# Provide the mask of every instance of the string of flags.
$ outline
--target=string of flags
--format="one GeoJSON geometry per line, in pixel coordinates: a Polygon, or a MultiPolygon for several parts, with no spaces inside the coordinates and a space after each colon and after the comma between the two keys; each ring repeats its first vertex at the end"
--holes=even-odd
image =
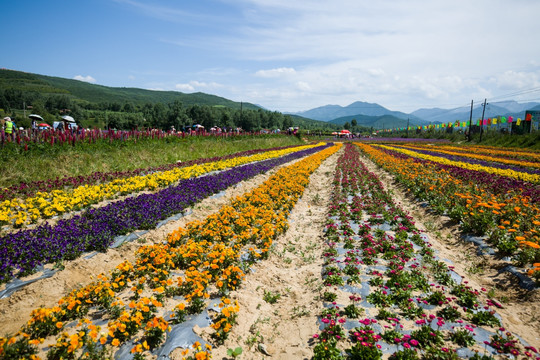
{"type": "MultiPolygon", "coordinates": [[[[451,122],[439,124],[435,124],[404,127],[387,129],[379,130],[376,132],[390,132],[394,131],[417,130],[415,129],[422,130],[434,129],[449,128],[465,128],[470,126],[470,121],[464,121],[456,120],[455,122],[451,122]]],[[[489,126],[501,124],[511,124],[515,121],[512,116],[507,117],[501,116],[499,117],[490,118],[484,119],[479,119],[472,122],[473,125],[480,126],[489,126]]],[[[520,126],[523,121],[533,121],[533,117],[530,113],[526,115],[525,120],[523,120],[520,118],[515,119],[516,126],[520,126]]]]}

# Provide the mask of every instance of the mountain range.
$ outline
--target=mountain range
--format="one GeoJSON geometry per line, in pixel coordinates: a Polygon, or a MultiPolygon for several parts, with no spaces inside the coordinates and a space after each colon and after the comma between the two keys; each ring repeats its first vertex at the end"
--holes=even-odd
{"type": "MultiPolygon", "coordinates": [[[[358,125],[377,128],[385,128],[404,127],[408,124],[412,126],[453,122],[457,120],[463,121],[467,121],[471,118],[470,107],[459,107],[451,109],[434,108],[417,110],[409,114],[397,111],[392,111],[378,104],[358,101],[344,107],[337,105],[327,105],[296,113],[293,114],[317,120],[325,121],[339,125],[343,125],[348,122],[350,124],[354,118],[358,125]]],[[[540,110],[540,103],[536,102],[519,103],[512,100],[489,103],[488,101],[483,118],[489,118],[498,116],[502,116],[518,118],[518,117],[525,118],[525,110],[540,110]]],[[[475,120],[482,117],[483,103],[473,105],[472,119],[475,120]]]]}

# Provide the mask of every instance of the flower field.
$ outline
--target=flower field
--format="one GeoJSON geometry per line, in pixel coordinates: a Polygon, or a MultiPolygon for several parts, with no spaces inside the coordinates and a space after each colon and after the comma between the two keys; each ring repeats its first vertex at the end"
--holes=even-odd
{"type": "MultiPolygon", "coordinates": [[[[47,344],[47,358],[93,358],[104,355],[110,349],[102,345],[120,346],[130,340],[131,353],[138,354],[154,349],[159,346],[172,323],[182,323],[187,315],[200,313],[207,307],[206,301],[211,295],[218,296],[220,312],[215,317],[211,325],[215,331],[213,337],[217,343],[223,342],[233,324],[238,307],[226,296],[241,283],[244,273],[240,266],[247,266],[258,259],[266,258],[273,239],[287,228],[286,217],[309,180],[309,176],[325,158],[339,149],[338,145],[315,154],[299,163],[279,171],[264,184],[251,193],[237,199],[229,206],[202,222],[196,221],[172,233],[164,244],[145,246],[138,249],[136,263],[122,262],[110,275],[100,275],[96,281],[63,297],[54,308],[40,308],[33,311],[30,319],[16,336],[0,340],[3,356],[8,357],[23,354],[34,359],[38,351],[37,346],[58,335],[54,342],[47,344]],[[174,297],[181,297],[171,309],[172,313],[166,321],[163,316],[163,302],[174,297]],[[101,332],[101,326],[93,324],[90,318],[97,314],[109,318],[105,332],[101,332]],[[85,346],[82,355],[77,351],[85,346]],[[74,328],[72,333],[68,333],[67,328],[74,328]]],[[[203,358],[205,350],[197,350],[196,359],[203,358]]]]}
{"type": "MultiPolygon", "coordinates": [[[[534,175],[535,153],[524,159],[518,152],[476,147],[430,146],[426,144],[324,144],[242,153],[229,157],[129,174],[103,176],[103,183],[92,184],[91,176],[75,186],[58,186],[46,193],[47,200],[80,189],[117,183],[125,185],[81,207],[66,207],[63,215],[51,220],[41,212],[35,224],[27,217],[17,231],[9,224],[0,238],[2,282],[28,277],[44,264],[72,262],[77,265],[61,270],[47,283],[56,284],[54,279],[85,264],[89,251],[102,251],[105,263],[114,261],[109,272],[96,267],[79,283],[66,287],[66,293],[40,307],[38,285],[0,301],[0,323],[10,318],[8,312],[25,310],[26,296],[35,298],[14,333],[0,333],[0,359],[234,359],[461,359],[539,359],[537,289],[504,292],[513,298],[497,298],[501,293],[491,280],[464,276],[459,247],[440,254],[441,240],[425,231],[380,180],[389,173],[411,196],[428,202],[431,209],[457,220],[461,233],[481,236],[529,276],[539,277],[538,229],[537,184],[526,177],[510,176],[519,172],[534,175]],[[260,184],[239,195],[231,195],[213,212],[200,207],[192,214],[185,211],[221,192],[260,177],[260,184]],[[116,237],[141,229],[155,235],[116,252],[120,257],[106,257],[116,237]],[[483,171],[500,158],[504,160],[496,172],[483,171]],[[165,233],[156,229],[166,218],[170,222],[165,233]],[[374,173],[366,166],[385,168],[374,173]],[[511,307],[511,302],[530,301],[511,307]]],[[[14,209],[21,212],[42,192],[24,191],[9,199],[21,201],[14,209]]]]}
{"type": "Polygon", "coordinates": [[[447,158],[449,151],[440,152],[439,146],[432,150],[418,150],[426,148],[421,146],[395,146],[359,144],[360,148],[375,162],[390,172],[418,198],[428,201],[437,212],[446,214],[460,223],[463,231],[484,236],[501,254],[510,255],[534,277],[540,278],[540,219],[538,174],[525,172],[531,170],[530,164],[540,164],[532,161],[536,155],[532,154],[527,161],[521,162],[517,161],[513,169],[503,169],[499,167],[490,167],[486,160],[482,165],[468,162],[474,156],[492,160],[494,166],[502,166],[501,158],[485,155],[472,155],[477,149],[447,158]]]}
{"type": "Polygon", "coordinates": [[[338,162],[327,226],[325,260],[323,275],[325,289],[323,294],[324,306],[320,317],[321,331],[313,336],[318,341],[314,349],[314,359],[379,359],[385,356],[390,359],[456,359],[460,358],[489,359],[496,355],[530,358],[536,356],[536,348],[521,342],[518,337],[505,329],[496,311],[503,305],[488,297],[484,304],[479,297],[487,289],[475,289],[453,270],[453,266],[437,257],[428,240],[415,226],[408,215],[393,202],[391,194],[385,191],[377,176],[369,172],[359,157],[359,150],[349,144],[338,162]]]}
{"type": "Polygon", "coordinates": [[[38,192],[33,196],[23,199],[15,198],[10,201],[6,200],[0,204],[0,224],[6,224],[21,227],[42,219],[47,219],[68,212],[79,210],[104,200],[113,199],[122,195],[127,195],[145,190],[154,190],[166,187],[180,180],[187,179],[205,174],[210,172],[281,156],[293,152],[312,147],[311,145],[297,148],[289,148],[244,156],[239,156],[226,159],[183,167],[141,175],[115,179],[106,183],[93,185],[87,184],[66,190],[57,189],[46,192],[38,192]]]}
{"type": "Polygon", "coordinates": [[[129,171],[122,171],[103,173],[105,172],[96,172],[86,176],[78,176],[76,177],[68,176],[47,181],[35,181],[28,183],[21,183],[4,188],[0,194],[0,201],[9,200],[15,198],[26,198],[35,196],[37,192],[46,193],[55,190],[60,190],[66,188],[72,189],[81,186],[109,182],[117,179],[134,177],[152,173],[166,171],[178,168],[231,159],[242,156],[248,156],[273,150],[282,150],[288,147],[283,148],[263,149],[258,149],[241,152],[221,157],[207,158],[203,158],[148,168],[142,168],[129,171]]]}
{"type": "MultiPolygon", "coordinates": [[[[158,222],[182,211],[202,199],[217,193],[239,182],[279,165],[320,149],[323,145],[306,146],[293,149],[276,150],[250,156],[244,156],[213,162],[127,179],[121,184],[119,179],[102,186],[108,189],[118,189],[119,185],[126,191],[146,190],[150,185],[163,187],[181,179],[180,183],[151,194],[144,194],[111,203],[105,206],[90,210],[53,224],[45,223],[35,228],[8,233],[1,237],[2,251],[0,255],[0,281],[10,280],[14,275],[23,276],[33,272],[40,265],[73,259],[88,251],[105,251],[113,242],[114,237],[137,230],[154,228],[158,222]],[[196,176],[213,171],[220,170],[232,166],[230,170],[207,176],[196,176]],[[125,184],[141,184],[136,188],[125,184]],[[239,166],[249,162],[255,162],[249,165],[239,166]]],[[[70,196],[62,196],[68,201],[73,202],[73,192],[70,196]]],[[[87,185],[76,189],[81,191],[88,190],[87,185]]],[[[59,191],[55,189],[50,197],[55,197],[59,191]]],[[[118,194],[111,190],[111,196],[118,194]]]]}

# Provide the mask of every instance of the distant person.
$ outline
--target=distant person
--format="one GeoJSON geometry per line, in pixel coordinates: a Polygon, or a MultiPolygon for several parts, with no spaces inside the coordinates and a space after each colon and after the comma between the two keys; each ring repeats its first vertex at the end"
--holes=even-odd
{"type": "Polygon", "coordinates": [[[14,128],[15,124],[14,123],[10,117],[6,117],[4,118],[5,124],[5,135],[6,133],[7,137],[12,137],[14,140],[14,133],[15,135],[14,128]]]}

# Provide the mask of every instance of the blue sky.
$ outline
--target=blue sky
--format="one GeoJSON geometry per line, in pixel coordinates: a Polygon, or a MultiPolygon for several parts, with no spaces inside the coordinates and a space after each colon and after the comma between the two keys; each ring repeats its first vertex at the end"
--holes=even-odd
{"type": "Polygon", "coordinates": [[[347,105],[355,101],[376,102],[392,110],[411,112],[420,108],[466,106],[470,101],[495,100],[540,101],[540,56],[538,15],[540,11],[540,0],[380,0],[336,0],[330,1],[308,0],[72,0],[1,0],[0,67],[91,82],[99,85],[190,92],[198,91],[261,105],[271,110],[296,112],[328,104],[347,105]]]}

